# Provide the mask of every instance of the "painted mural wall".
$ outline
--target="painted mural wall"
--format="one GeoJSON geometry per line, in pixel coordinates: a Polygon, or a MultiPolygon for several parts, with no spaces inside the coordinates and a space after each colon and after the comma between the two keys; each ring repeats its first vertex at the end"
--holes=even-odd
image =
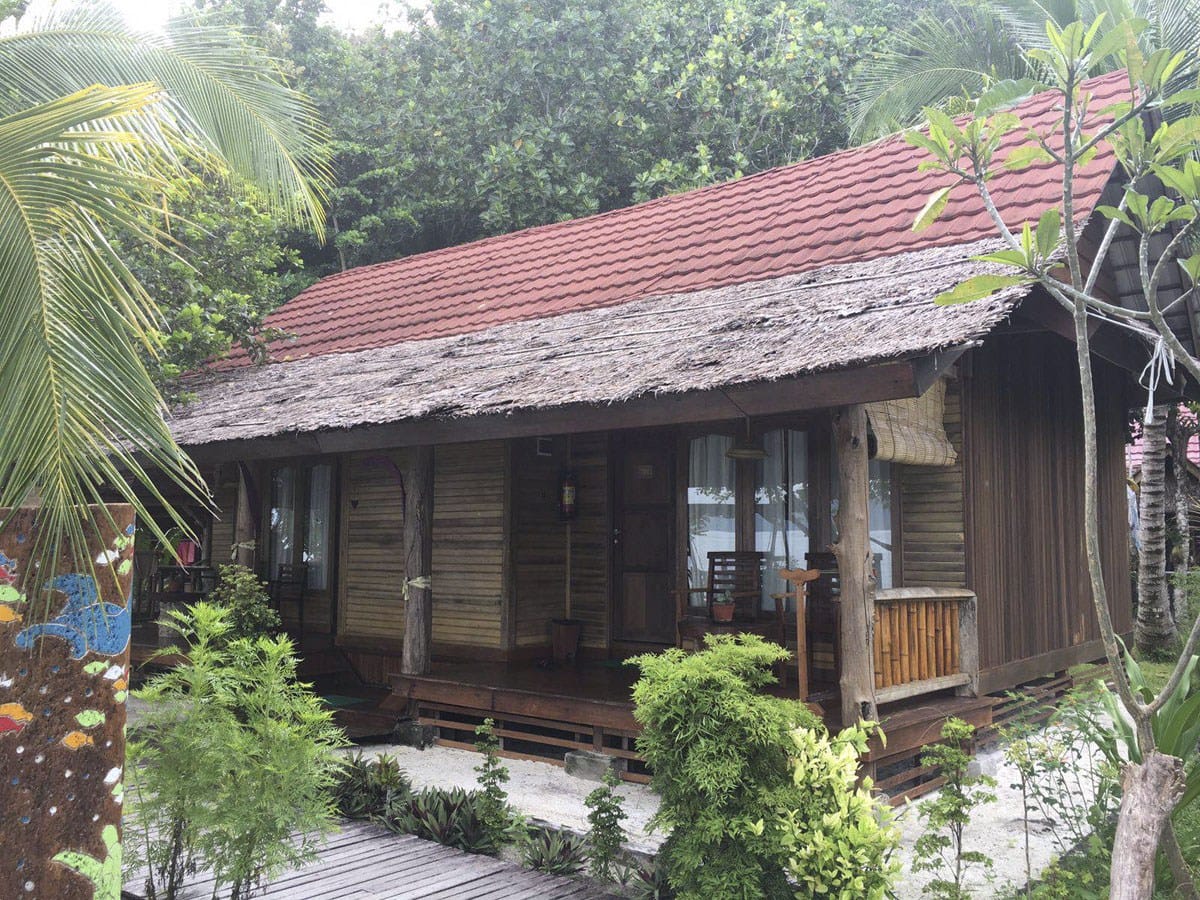
{"type": "Polygon", "coordinates": [[[93,567],[67,558],[44,583],[51,592],[51,615],[31,622],[30,603],[20,588],[32,585],[24,576],[37,570],[29,555],[37,525],[34,510],[18,510],[0,536],[0,899],[120,900],[120,836],[130,633],[129,601],[133,563],[133,512],[129,506],[111,506],[108,511],[114,527],[105,525],[89,547],[93,567]]]}

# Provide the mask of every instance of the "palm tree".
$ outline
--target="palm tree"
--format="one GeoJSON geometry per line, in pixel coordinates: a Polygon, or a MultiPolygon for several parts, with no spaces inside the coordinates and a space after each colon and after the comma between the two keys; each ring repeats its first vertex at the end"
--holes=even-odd
{"type": "MultiPolygon", "coordinates": [[[[1200,0],[974,0],[949,0],[947,5],[922,11],[908,28],[899,32],[871,59],[864,64],[850,92],[850,126],[853,139],[865,142],[921,123],[925,107],[942,107],[953,113],[1000,82],[1036,78],[1038,73],[1025,56],[1026,51],[1047,46],[1046,23],[1051,20],[1061,27],[1075,20],[1093,21],[1103,13],[1108,24],[1141,19],[1148,23],[1140,38],[1145,50],[1160,47],[1191,50],[1193,59],[1200,48],[1200,30],[1194,26],[1200,14],[1200,0]]],[[[1096,60],[1096,73],[1111,70],[1121,64],[1115,57],[1096,60]]],[[[1195,68],[1181,76],[1195,75],[1195,68]]]]}
{"type": "Polygon", "coordinates": [[[12,509],[36,497],[40,525],[33,553],[46,571],[66,551],[83,560],[89,521],[79,510],[115,496],[133,505],[142,523],[165,541],[164,533],[149,514],[147,497],[161,503],[179,525],[183,521],[165,500],[150,473],[171,481],[192,498],[206,503],[209,494],[195,466],[174,441],[165,420],[166,408],[138,354],[141,346],[153,350],[157,308],[114,249],[113,238],[146,240],[170,253],[170,240],[147,215],[164,183],[187,159],[208,159],[260,187],[281,219],[323,232],[323,195],[330,181],[325,136],[309,102],[285,84],[272,62],[236,32],[177,21],[163,34],[138,34],[108,7],[91,7],[55,12],[33,22],[11,17],[0,31],[0,508],[12,509]]]}

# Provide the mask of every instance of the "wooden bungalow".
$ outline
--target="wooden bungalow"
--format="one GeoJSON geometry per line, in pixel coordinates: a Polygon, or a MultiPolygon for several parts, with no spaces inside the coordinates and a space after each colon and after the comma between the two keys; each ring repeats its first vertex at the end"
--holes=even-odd
{"type": "MultiPolygon", "coordinates": [[[[220,514],[209,528],[205,556],[218,563],[235,554],[274,581],[302,576],[302,599],[282,609],[311,651],[336,655],[361,683],[391,689],[387,710],[415,713],[447,742],[463,741],[482,715],[496,716],[511,751],[549,755],[582,746],[632,758],[628,671],[618,661],[717,631],[748,630],[787,641],[806,664],[788,674],[833,719],[880,712],[902,730],[914,697],[935,714],[958,710],[986,723],[991,695],[1101,655],[1082,552],[1082,431],[1069,320],[1038,290],[1010,289],[971,305],[935,307],[935,295],[988,268],[972,258],[996,245],[992,224],[969,189],[956,189],[940,222],[917,234],[911,222],[940,178],[917,170],[922,152],[892,139],[642,205],[335,274],[316,283],[272,315],[268,324],[289,333],[263,367],[235,355],[192,384],[195,400],[174,412],[172,430],[210,475],[220,514]],[[742,567],[733,623],[714,622],[707,588],[715,566],[742,567]],[[800,629],[783,570],[819,568],[800,629]]],[[[1131,627],[1123,446],[1133,378],[1147,354],[1127,333],[1100,321],[1095,336],[1105,568],[1117,628],[1131,627]]],[[[1056,202],[1059,173],[1047,167],[996,177],[991,190],[1006,221],[1017,226],[1056,202]]],[[[1085,170],[1077,203],[1086,218],[1109,189],[1114,158],[1103,152],[1085,170]]],[[[1100,279],[1114,302],[1132,302],[1134,280],[1118,265],[1100,279]]],[[[1018,111],[1033,124],[1053,121],[1052,101],[1038,96],[1018,111]]],[[[1099,79],[1094,90],[1116,97],[1121,81],[1099,79]]]]}

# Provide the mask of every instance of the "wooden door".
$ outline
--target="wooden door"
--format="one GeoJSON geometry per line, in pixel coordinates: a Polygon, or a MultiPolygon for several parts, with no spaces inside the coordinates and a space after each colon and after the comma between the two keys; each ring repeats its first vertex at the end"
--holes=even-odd
{"type": "Polygon", "coordinates": [[[612,463],[614,473],[613,546],[613,639],[619,641],[670,644],[675,642],[674,560],[675,546],[674,436],[667,432],[640,432],[614,436],[612,463]]]}

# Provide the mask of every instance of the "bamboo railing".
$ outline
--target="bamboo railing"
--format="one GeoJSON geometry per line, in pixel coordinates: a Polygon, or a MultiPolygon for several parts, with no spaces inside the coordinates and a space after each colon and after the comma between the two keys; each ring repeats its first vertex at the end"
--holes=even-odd
{"type": "Polygon", "coordinates": [[[881,703],[950,688],[974,694],[978,675],[978,653],[975,595],[966,589],[909,587],[877,591],[875,601],[874,628],[874,660],[876,699],[881,703]]]}

